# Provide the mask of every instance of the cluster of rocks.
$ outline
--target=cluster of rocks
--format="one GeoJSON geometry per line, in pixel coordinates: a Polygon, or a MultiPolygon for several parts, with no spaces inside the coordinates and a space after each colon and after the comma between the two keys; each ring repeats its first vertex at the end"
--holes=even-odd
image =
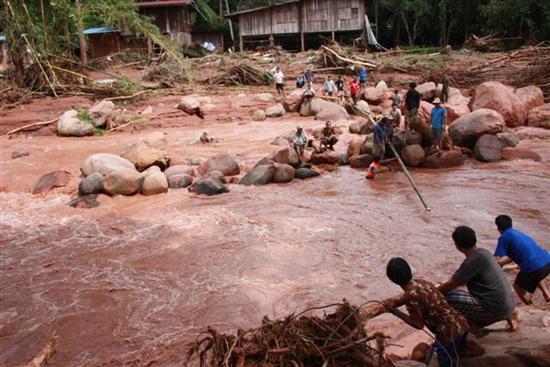
{"type": "Polygon", "coordinates": [[[249,186],[255,186],[264,185],[272,183],[288,183],[295,179],[307,179],[321,175],[316,170],[312,169],[311,165],[301,162],[296,152],[289,146],[281,148],[257,162],[251,170],[240,179],[239,184],[249,186]]]}
{"type": "Polygon", "coordinates": [[[171,189],[178,189],[189,188],[189,190],[198,194],[213,195],[228,192],[225,176],[237,176],[240,172],[240,168],[237,162],[227,154],[219,154],[203,162],[197,166],[176,164],[172,166],[166,147],[167,141],[162,134],[154,134],[150,137],[143,139],[127,147],[120,156],[106,153],[99,153],[89,156],[82,165],[81,170],[84,178],[79,185],[79,195],[83,196],[87,195],[103,193],[111,195],[132,195],[140,193],[146,196],[164,193],[171,189]]]}
{"type": "Polygon", "coordinates": [[[103,101],[87,110],[80,110],[72,109],[63,113],[59,119],[57,125],[57,133],[61,136],[73,136],[78,137],[94,135],[97,129],[107,130],[112,126],[120,123],[122,119],[122,110],[117,108],[113,102],[109,101],[103,101]]]}

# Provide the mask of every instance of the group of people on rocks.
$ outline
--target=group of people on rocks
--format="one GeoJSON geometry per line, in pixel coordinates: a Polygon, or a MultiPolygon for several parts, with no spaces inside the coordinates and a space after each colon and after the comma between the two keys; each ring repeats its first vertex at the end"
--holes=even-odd
{"type": "MultiPolygon", "coordinates": [[[[337,133],[331,121],[327,121],[324,128],[321,131],[321,135],[319,143],[319,148],[315,149],[318,153],[328,150],[334,151],[334,146],[338,141],[337,133]]],[[[307,146],[313,147],[313,140],[309,138],[302,126],[298,126],[295,133],[292,137],[293,148],[297,154],[300,161],[304,160],[304,153],[307,146]]]]}
{"type": "MultiPolygon", "coordinates": [[[[478,247],[476,233],[472,228],[465,226],[458,226],[451,235],[456,249],[464,255],[465,259],[450,279],[443,283],[436,285],[429,281],[414,277],[411,269],[405,258],[397,257],[389,260],[386,270],[387,277],[404,290],[406,298],[405,304],[408,314],[398,310],[390,300],[384,303],[385,308],[411,326],[421,329],[425,326],[435,335],[435,342],[431,349],[419,344],[415,350],[429,351],[433,348],[436,353],[440,367],[449,367],[454,366],[459,357],[465,355],[476,356],[484,353],[484,348],[472,335],[482,337],[489,332],[485,327],[500,321],[507,321],[510,331],[518,331],[519,323],[512,289],[501,267],[515,261],[520,270],[513,284],[513,288],[520,299],[527,305],[531,305],[533,293],[539,288],[546,302],[550,302],[550,294],[544,284],[544,280],[550,273],[550,253],[544,249],[531,237],[513,227],[512,219],[506,215],[499,215],[495,220],[497,230],[500,234],[496,248],[493,254],[486,249],[478,247]],[[458,288],[466,285],[467,291],[458,288]]],[[[426,362],[427,353],[413,353],[416,359],[426,362]]]]}

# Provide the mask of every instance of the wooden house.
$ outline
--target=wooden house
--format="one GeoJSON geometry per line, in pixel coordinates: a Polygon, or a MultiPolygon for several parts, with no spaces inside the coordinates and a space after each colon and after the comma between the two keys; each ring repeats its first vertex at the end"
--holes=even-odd
{"type": "Polygon", "coordinates": [[[266,6],[232,13],[227,16],[238,23],[241,50],[245,48],[245,43],[251,43],[255,41],[272,39],[283,45],[288,44],[296,44],[300,50],[305,50],[306,46],[318,46],[320,35],[335,40],[361,36],[364,30],[367,5],[365,0],[291,0],[276,5],[266,6]]]}
{"type": "Polygon", "coordinates": [[[190,14],[192,10],[191,6],[192,0],[152,0],[150,1],[141,1],[136,3],[140,13],[146,16],[152,17],[154,23],[160,30],[164,34],[168,36],[179,46],[184,47],[192,44],[191,27],[192,29],[190,14]]]}

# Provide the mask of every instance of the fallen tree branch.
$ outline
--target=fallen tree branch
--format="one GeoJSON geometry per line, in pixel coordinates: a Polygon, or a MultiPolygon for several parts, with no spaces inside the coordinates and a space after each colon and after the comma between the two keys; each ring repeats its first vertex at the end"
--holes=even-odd
{"type": "Polygon", "coordinates": [[[147,93],[151,91],[149,88],[148,90],[144,90],[133,94],[132,95],[124,96],[111,97],[103,99],[103,101],[109,101],[122,100],[131,99],[143,94],[147,93]]]}
{"type": "Polygon", "coordinates": [[[48,363],[48,359],[56,352],[55,347],[55,339],[51,339],[46,345],[32,360],[27,363],[24,367],[41,367],[48,363]]]}
{"type": "Polygon", "coordinates": [[[54,119],[46,121],[32,123],[9,131],[5,134],[7,135],[11,135],[16,133],[22,131],[32,128],[45,126],[53,123],[59,120],[59,117],[54,119]]]}
{"type": "Polygon", "coordinates": [[[340,55],[335,51],[326,46],[322,45],[321,47],[332,54],[337,58],[342,61],[349,63],[368,67],[373,68],[377,67],[377,65],[369,62],[363,62],[354,60],[347,58],[344,57],[340,55]]]}

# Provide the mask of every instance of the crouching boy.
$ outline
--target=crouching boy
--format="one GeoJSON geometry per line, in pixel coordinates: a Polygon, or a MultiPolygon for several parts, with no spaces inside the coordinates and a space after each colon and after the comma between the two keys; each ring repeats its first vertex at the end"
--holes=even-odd
{"type": "Polygon", "coordinates": [[[435,336],[435,342],[433,348],[437,354],[438,362],[440,367],[454,367],[460,354],[469,350],[471,356],[477,356],[484,353],[484,349],[469,333],[469,327],[466,319],[455,311],[447,302],[445,298],[432,283],[421,279],[413,279],[410,266],[405,259],[399,257],[390,259],[387,265],[387,275],[390,280],[400,286],[404,291],[407,299],[406,306],[409,315],[400,311],[387,301],[384,305],[387,309],[406,323],[415,328],[422,329],[425,325],[435,336]]]}

